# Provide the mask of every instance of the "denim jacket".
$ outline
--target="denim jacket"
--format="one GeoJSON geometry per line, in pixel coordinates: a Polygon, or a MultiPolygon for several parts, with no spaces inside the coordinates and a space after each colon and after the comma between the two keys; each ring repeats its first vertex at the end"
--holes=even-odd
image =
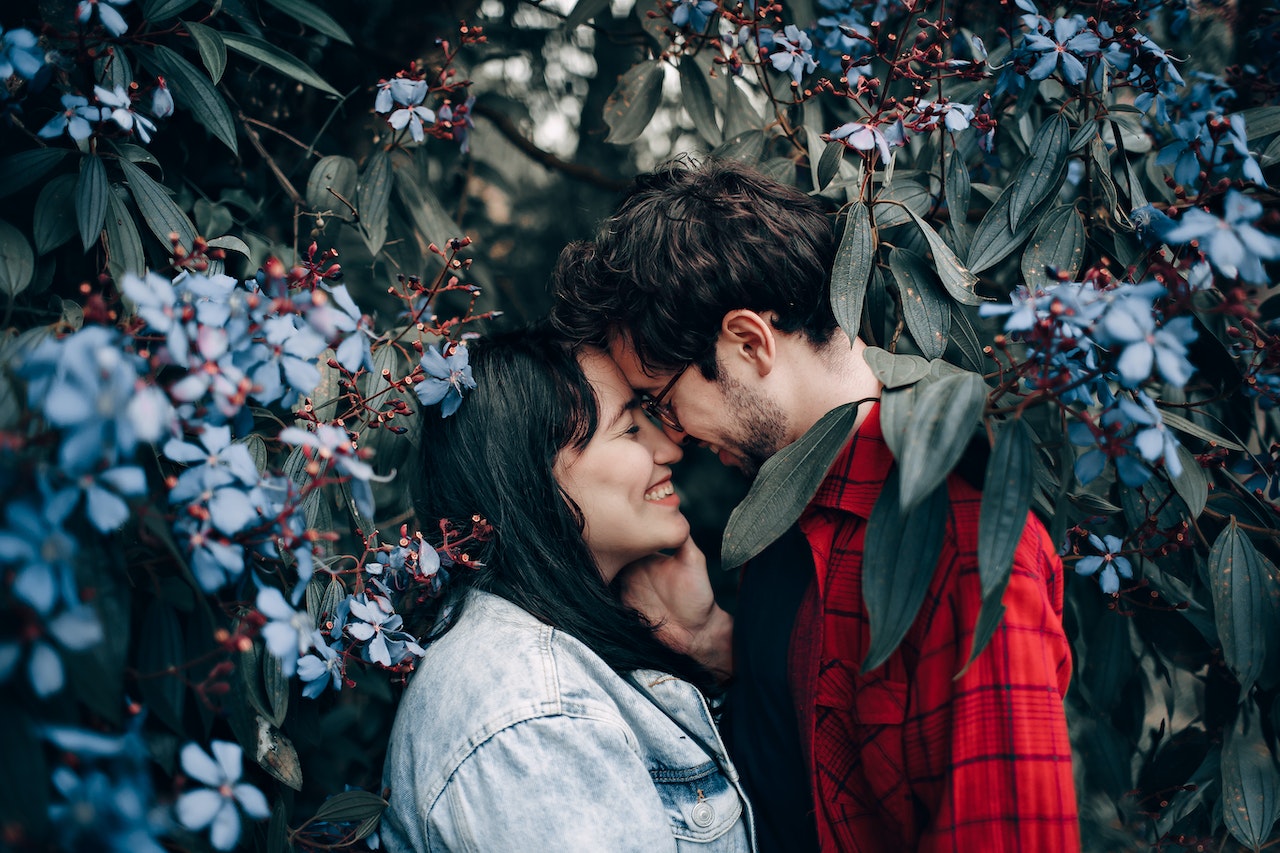
{"type": "Polygon", "coordinates": [[[383,782],[391,802],[382,822],[381,838],[388,851],[536,851],[591,851],[743,853],[754,850],[750,810],[703,698],[695,687],[673,676],[646,670],[634,672],[634,682],[620,676],[579,641],[542,623],[512,603],[487,593],[472,592],[457,625],[429,646],[405,692],[392,729],[383,782]]]}

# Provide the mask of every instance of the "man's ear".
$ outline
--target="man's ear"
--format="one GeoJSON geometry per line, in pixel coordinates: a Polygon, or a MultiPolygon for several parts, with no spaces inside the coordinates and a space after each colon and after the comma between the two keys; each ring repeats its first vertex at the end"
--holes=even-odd
{"type": "Polygon", "coordinates": [[[734,309],[723,316],[717,345],[718,356],[722,361],[731,362],[735,359],[745,363],[748,368],[763,377],[772,371],[775,362],[777,342],[776,333],[768,317],[749,309],[734,309]]]}

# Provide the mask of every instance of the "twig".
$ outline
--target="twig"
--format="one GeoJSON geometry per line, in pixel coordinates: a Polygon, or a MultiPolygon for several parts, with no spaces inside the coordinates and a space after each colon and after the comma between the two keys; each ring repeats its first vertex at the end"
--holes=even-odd
{"type": "Polygon", "coordinates": [[[237,115],[251,143],[265,161],[280,185],[289,196],[297,208],[306,208],[306,202],[266,149],[261,140],[260,134],[254,129],[250,118],[241,111],[238,111],[237,115]]]}

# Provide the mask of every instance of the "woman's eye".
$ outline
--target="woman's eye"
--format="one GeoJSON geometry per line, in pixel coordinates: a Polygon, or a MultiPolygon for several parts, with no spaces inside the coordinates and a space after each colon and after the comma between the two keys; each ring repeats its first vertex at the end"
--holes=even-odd
{"type": "Polygon", "coordinates": [[[634,423],[624,432],[628,435],[636,435],[639,433],[640,429],[639,425],[634,423]]]}

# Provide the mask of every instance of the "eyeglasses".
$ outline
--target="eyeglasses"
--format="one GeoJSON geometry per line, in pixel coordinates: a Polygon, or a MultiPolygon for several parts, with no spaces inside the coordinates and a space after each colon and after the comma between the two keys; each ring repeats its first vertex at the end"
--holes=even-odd
{"type": "Polygon", "coordinates": [[[639,405],[646,414],[658,421],[668,428],[677,432],[685,432],[672,408],[663,401],[671,391],[691,363],[687,363],[675,373],[663,388],[655,395],[645,395],[639,405]]]}

